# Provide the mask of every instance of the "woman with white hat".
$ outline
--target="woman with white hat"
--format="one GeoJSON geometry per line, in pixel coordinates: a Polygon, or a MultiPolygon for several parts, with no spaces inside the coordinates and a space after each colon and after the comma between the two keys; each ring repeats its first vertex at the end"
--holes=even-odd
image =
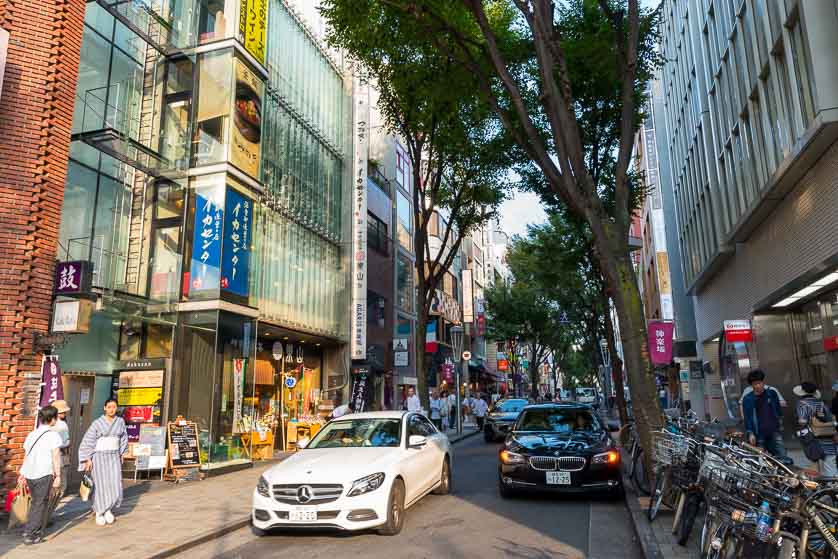
{"type": "Polygon", "coordinates": [[[829,409],[821,399],[821,392],[813,382],[804,382],[794,387],[793,393],[800,398],[796,408],[798,423],[803,433],[807,428],[818,442],[823,451],[823,457],[816,462],[818,471],[823,477],[838,477],[838,467],[836,467],[836,443],[837,439],[834,418],[829,409]]]}

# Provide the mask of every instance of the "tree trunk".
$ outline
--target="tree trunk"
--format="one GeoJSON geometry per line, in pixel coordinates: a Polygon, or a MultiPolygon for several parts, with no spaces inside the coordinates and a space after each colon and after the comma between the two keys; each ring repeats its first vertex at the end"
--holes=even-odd
{"type": "Polygon", "coordinates": [[[529,375],[531,384],[530,395],[534,401],[537,401],[539,395],[538,382],[539,378],[538,363],[541,357],[540,353],[541,349],[534,349],[531,361],[529,363],[529,375]]]}
{"type": "Polygon", "coordinates": [[[421,404],[424,410],[429,410],[429,396],[427,383],[426,358],[425,345],[429,311],[426,303],[427,299],[424,293],[423,285],[420,285],[417,296],[417,313],[416,328],[414,334],[415,356],[415,366],[417,382],[416,390],[420,398],[421,404]]]}
{"type": "Polygon", "coordinates": [[[620,331],[629,383],[632,391],[633,411],[642,448],[646,449],[644,456],[646,471],[653,472],[651,461],[652,431],[660,428],[662,424],[662,412],[655,388],[655,380],[648,351],[646,325],[642,302],[633,265],[628,250],[618,255],[610,247],[599,251],[604,278],[613,295],[620,325],[620,331]]]}
{"type": "Polygon", "coordinates": [[[605,318],[606,338],[611,365],[611,374],[615,395],[615,400],[618,410],[620,421],[622,425],[626,425],[629,419],[626,403],[623,383],[622,362],[617,351],[614,326],[610,312],[609,298],[603,293],[605,313],[605,318]]]}

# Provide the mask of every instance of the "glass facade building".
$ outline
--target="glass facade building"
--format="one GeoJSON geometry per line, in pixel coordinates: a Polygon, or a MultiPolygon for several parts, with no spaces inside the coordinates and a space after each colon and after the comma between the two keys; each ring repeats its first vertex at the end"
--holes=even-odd
{"type": "MultiPolygon", "coordinates": [[[[287,447],[293,425],[315,424],[323,403],[334,397],[326,388],[341,387],[348,361],[344,347],[348,337],[348,237],[351,88],[343,70],[284,0],[172,0],[154,4],[109,1],[88,3],[73,124],[73,138],[60,233],[59,261],[91,262],[92,286],[82,296],[97,300],[89,332],[72,336],[61,357],[69,383],[77,376],[96,377],[92,402],[96,409],[114,392],[125,398],[119,405],[130,424],[163,423],[181,416],[198,424],[202,467],[211,468],[248,461],[287,447]],[[159,385],[129,388],[130,372],[156,372],[142,378],[160,378],[159,385]],[[293,388],[282,389],[288,378],[295,378],[293,388]]],[[[135,441],[140,424],[130,430],[135,441]]]]}

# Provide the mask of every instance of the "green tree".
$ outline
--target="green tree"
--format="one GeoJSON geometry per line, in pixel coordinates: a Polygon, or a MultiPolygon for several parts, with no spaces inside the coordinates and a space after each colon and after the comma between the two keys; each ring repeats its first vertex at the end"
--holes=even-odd
{"type": "Polygon", "coordinates": [[[378,94],[377,107],[387,128],[405,143],[412,168],[413,234],[417,290],[417,318],[415,334],[417,391],[426,410],[429,406],[424,347],[431,306],[444,277],[460,250],[462,241],[475,227],[491,219],[504,196],[509,175],[506,171],[511,163],[505,136],[495,114],[477,91],[475,76],[448,55],[421,39],[418,27],[404,24],[399,13],[379,13],[380,19],[373,20],[372,3],[350,3],[326,0],[320,9],[330,23],[329,43],[350,53],[355,62],[365,67],[378,94]],[[440,238],[439,248],[434,247],[429,239],[432,234],[440,238]],[[447,227],[436,215],[445,213],[447,227]],[[438,231],[431,231],[435,224],[439,224],[438,231]],[[398,37],[410,37],[403,43],[398,37]]]}
{"type": "MultiPolygon", "coordinates": [[[[632,198],[637,197],[629,171],[635,133],[641,121],[645,87],[656,66],[657,12],[642,9],[637,0],[460,0],[327,0],[349,35],[374,35],[382,43],[396,43],[402,49],[420,52],[432,45],[438,52],[463,65],[476,79],[478,89],[520,151],[542,175],[549,191],[544,193],[561,201],[569,212],[588,224],[603,278],[618,315],[626,363],[634,397],[636,417],[642,444],[650,449],[652,429],[660,425],[662,418],[649,357],[644,311],[629,249],[632,198]]],[[[422,58],[406,60],[419,72],[422,58]]]]}

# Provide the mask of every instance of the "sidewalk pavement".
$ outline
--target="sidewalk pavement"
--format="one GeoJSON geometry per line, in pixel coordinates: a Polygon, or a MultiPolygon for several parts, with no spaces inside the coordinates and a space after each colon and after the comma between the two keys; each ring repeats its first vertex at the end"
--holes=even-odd
{"type": "MultiPolygon", "coordinates": [[[[96,525],[88,503],[81,502],[77,495],[66,497],[60,505],[44,542],[34,546],[23,546],[19,528],[10,532],[5,529],[6,517],[0,517],[3,528],[0,532],[0,556],[9,559],[74,559],[87,559],[103,557],[126,556],[136,559],[154,559],[172,556],[185,550],[248,525],[250,520],[251,493],[260,474],[281,459],[255,463],[254,467],[198,481],[191,481],[178,484],[157,481],[126,484],[123,504],[116,512],[116,521],[113,525],[102,527],[96,525]]],[[[468,426],[461,438],[451,431],[448,435],[453,443],[478,433],[475,426],[468,426]]]]}

